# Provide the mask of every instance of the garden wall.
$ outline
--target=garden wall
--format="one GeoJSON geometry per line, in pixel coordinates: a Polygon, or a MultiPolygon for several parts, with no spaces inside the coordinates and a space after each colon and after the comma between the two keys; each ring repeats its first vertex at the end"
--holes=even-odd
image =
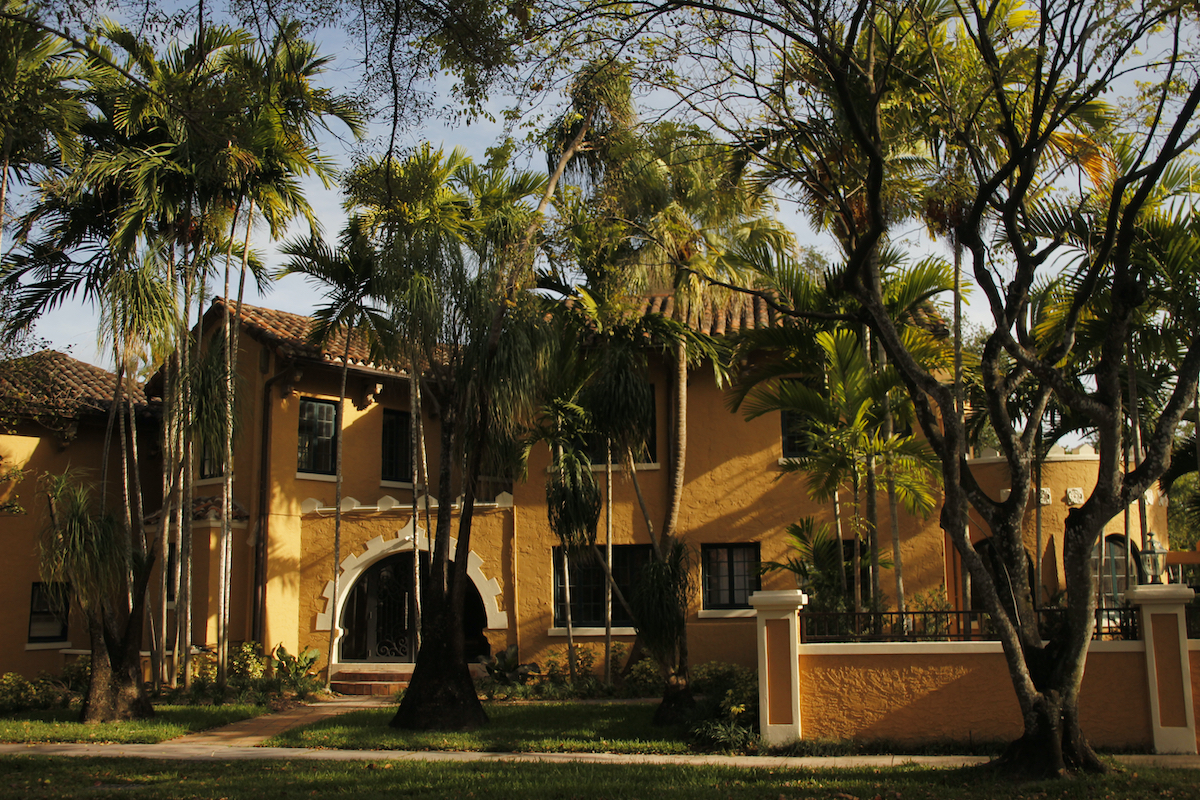
{"type": "MultiPolygon", "coordinates": [[[[802,736],[806,739],[888,740],[905,743],[1011,740],[1021,734],[1020,713],[1000,643],[935,642],[875,644],[812,644],[799,646],[800,697],[802,736]]],[[[1107,748],[1150,748],[1152,740],[1143,642],[1095,642],[1089,653],[1081,696],[1081,724],[1092,744],[1107,748]]]]}
{"type": "MultiPolygon", "coordinates": [[[[994,641],[799,643],[799,612],[808,599],[800,590],[756,592],[751,598],[757,619],[761,733],[769,744],[784,744],[796,739],[881,740],[910,744],[937,742],[1005,741],[1017,738],[1024,727],[1001,644],[994,641]]],[[[1196,753],[1199,746],[1196,722],[1200,712],[1200,642],[1187,640],[1183,608],[1195,596],[1190,588],[1173,585],[1147,585],[1130,588],[1126,596],[1138,610],[1142,640],[1091,642],[1080,694],[1080,723],[1091,744],[1106,749],[1135,749],[1166,753],[1196,753]]]]}

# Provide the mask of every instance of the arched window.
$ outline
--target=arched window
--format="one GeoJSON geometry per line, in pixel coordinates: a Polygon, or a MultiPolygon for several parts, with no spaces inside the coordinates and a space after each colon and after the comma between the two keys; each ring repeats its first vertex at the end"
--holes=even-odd
{"type": "Polygon", "coordinates": [[[1126,587],[1146,583],[1139,548],[1130,541],[1127,549],[1127,538],[1121,534],[1111,534],[1103,538],[1104,549],[1102,564],[1100,554],[1100,543],[1093,550],[1092,565],[1095,572],[1099,577],[1099,604],[1103,607],[1116,607],[1124,605],[1126,587]]]}

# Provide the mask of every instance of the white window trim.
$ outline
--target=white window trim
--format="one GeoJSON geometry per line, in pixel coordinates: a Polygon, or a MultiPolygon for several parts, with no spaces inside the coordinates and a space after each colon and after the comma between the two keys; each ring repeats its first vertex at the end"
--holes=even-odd
{"type": "Polygon", "coordinates": [[[380,480],[380,486],[383,488],[391,488],[408,489],[410,490],[414,488],[414,484],[410,482],[392,481],[386,480],[380,480]]]}
{"type": "Polygon", "coordinates": [[[25,645],[25,651],[31,651],[60,650],[68,649],[72,647],[71,641],[59,641],[57,642],[35,642],[37,643],[27,642],[25,645]]]}
{"type": "MultiPolygon", "coordinates": [[[[572,635],[582,637],[601,637],[605,635],[606,631],[605,627],[572,627],[572,635]]],[[[614,626],[612,629],[612,635],[617,636],[636,636],[636,629],[632,627],[618,627],[614,626]]],[[[549,636],[558,637],[567,637],[567,630],[565,627],[551,627],[547,632],[549,636]]]]}
{"type": "MultiPolygon", "coordinates": [[[[215,476],[217,477],[205,478],[200,478],[193,481],[193,485],[197,486],[220,485],[224,480],[223,476],[215,476]]],[[[232,478],[236,481],[236,473],[232,478]]]]}
{"type": "Polygon", "coordinates": [[[300,472],[298,471],[295,476],[297,480],[305,480],[321,482],[334,483],[338,480],[336,475],[328,475],[317,473],[300,472]]]}
{"type": "Polygon", "coordinates": [[[757,611],[753,608],[730,608],[728,609],[701,609],[698,613],[700,619],[736,619],[754,618],[757,611]]]}
{"type": "MultiPolygon", "coordinates": [[[[638,472],[647,471],[657,471],[661,469],[660,462],[639,462],[634,464],[634,470],[638,472]]],[[[606,464],[592,464],[590,468],[592,472],[603,472],[606,468],[606,464]]],[[[613,468],[614,472],[624,471],[626,468],[624,464],[613,464],[613,468]]]]}

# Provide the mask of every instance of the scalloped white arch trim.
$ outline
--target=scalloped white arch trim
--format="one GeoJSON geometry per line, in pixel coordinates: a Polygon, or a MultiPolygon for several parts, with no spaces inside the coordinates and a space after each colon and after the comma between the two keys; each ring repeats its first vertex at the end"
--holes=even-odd
{"type": "MultiPolygon", "coordinates": [[[[367,541],[365,550],[361,554],[349,556],[342,561],[339,579],[339,597],[336,602],[336,611],[339,618],[349,592],[366,569],[385,556],[413,550],[414,519],[410,519],[408,524],[397,531],[394,538],[386,540],[381,535],[367,541]]],[[[486,577],[482,569],[483,559],[472,550],[468,555],[467,573],[479,592],[486,612],[488,629],[508,629],[507,615],[499,609],[500,586],[497,579],[486,577]]],[[[331,626],[331,609],[335,608],[333,593],[333,580],[326,583],[322,596],[326,599],[325,611],[317,614],[316,630],[329,631],[331,626]]],[[[429,541],[424,528],[416,527],[416,536],[419,547],[428,551],[429,541]]],[[[451,537],[450,543],[451,553],[457,548],[457,540],[451,537]]]]}

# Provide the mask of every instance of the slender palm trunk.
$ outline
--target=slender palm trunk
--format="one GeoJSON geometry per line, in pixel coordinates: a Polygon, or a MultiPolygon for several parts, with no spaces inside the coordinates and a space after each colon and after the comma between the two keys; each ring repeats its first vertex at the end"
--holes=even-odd
{"type": "Polygon", "coordinates": [[[845,552],[844,547],[845,541],[843,530],[840,497],[840,491],[835,489],[833,496],[833,503],[834,525],[837,538],[838,552],[839,575],[841,592],[841,598],[843,605],[850,593],[845,567],[845,552]]]}
{"type": "Polygon", "coordinates": [[[863,610],[863,589],[861,577],[861,521],[859,512],[861,500],[860,493],[860,480],[856,472],[853,479],[852,490],[853,507],[851,526],[852,530],[852,561],[854,596],[854,609],[856,614],[861,614],[863,610]]]}
{"type": "Polygon", "coordinates": [[[413,640],[412,648],[413,658],[420,647],[420,633],[422,608],[421,597],[422,582],[421,578],[418,522],[419,518],[419,467],[423,454],[420,409],[420,381],[414,361],[410,366],[409,386],[410,392],[410,478],[412,482],[412,515],[413,537],[412,548],[413,554],[412,577],[413,586],[411,635],[413,640]]]}
{"type": "Polygon", "coordinates": [[[5,225],[7,221],[6,209],[6,205],[8,178],[8,172],[10,161],[11,142],[9,137],[5,135],[5,140],[3,148],[2,167],[2,172],[0,172],[0,255],[4,254],[3,245],[3,234],[5,225]]]}
{"type": "MultiPolygon", "coordinates": [[[[897,609],[900,613],[906,632],[909,626],[909,621],[905,615],[906,603],[903,574],[903,563],[900,536],[898,499],[896,490],[894,457],[890,450],[885,455],[884,467],[888,502],[890,531],[892,541],[893,571],[895,583],[897,609]]],[[[894,435],[894,419],[889,392],[883,396],[884,408],[883,435],[886,441],[891,441],[894,435]]],[[[887,369],[887,354],[885,349],[880,348],[879,357],[880,369],[887,369]]]]}
{"type": "Polygon", "coordinates": [[[576,657],[574,643],[571,604],[569,560],[568,549],[564,541],[560,550],[562,567],[563,583],[564,618],[567,640],[568,674],[572,684],[576,683],[576,657]]]}
{"type": "Polygon", "coordinates": [[[335,528],[332,570],[332,608],[328,649],[328,663],[326,679],[326,688],[332,683],[338,627],[336,614],[339,592],[341,537],[341,508],[343,481],[343,407],[345,402],[348,371],[348,357],[352,333],[348,326],[345,330],[346,342],[343,353],[339,400],[335,421],[336,428],[335,483],[335,528]]]}
{"type": "MultiPolygon", "coordinates": [[[[605,444],[605,542],[604,561],[607,573],[611,573],[611,567],[613,551],[612,483],[612,441],[606,437],[605,444]]],[[[606,581],[605,586],[604,614],[605,622],[605,642],[604,681],[606,685],[612,685],[612,581],[606,581]]]]}

